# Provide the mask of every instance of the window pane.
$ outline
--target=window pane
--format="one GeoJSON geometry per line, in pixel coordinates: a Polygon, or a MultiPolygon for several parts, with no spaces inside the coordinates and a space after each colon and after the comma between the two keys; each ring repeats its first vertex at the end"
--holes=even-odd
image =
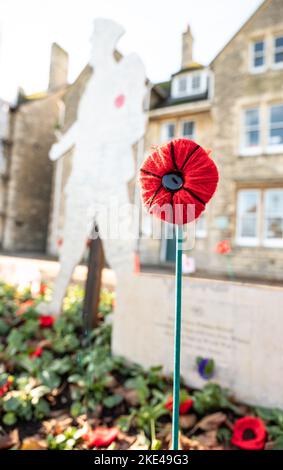
{"type": "Polygon", "coordinates": [[[270,137],[269,141],[270,145],[282,145],[283,143],[283,126],[282,124],[282,128],[272,129],[270,131],[270,137]]]}
{"type": "Polygon", "coordinates": [[[246,146],[258,146],[259,144],[259,131],[250,131],[246,133],[246,146]]]}
{"type": "Polygon", "coordinates": [[[259,123],[259,111],[256,107],[255,109],[250,109],[245,111],[245,122],[247,126],[258,125],[259,123]]]}
{"type": "Polygon", "coordinates": [[[254,51],[257,52],[263,52],[264,50],[264,43],[263,41],[259,41],[259,42],[254,43],[254,51]]]}
{"type": "Polygon", "coordinates": [[[266,223],[266,239],[282,239],[283,237],[283,219],[281,218],[267,218],[266,223]]]}
{"type": "Polygon", "coordinates": [[[200,76],[198,75],[194,75],[192,78],[192,89],[199,89],[200,87],[200,76]]]}
{"type": "Polygon", "coordinates": [[[283,190],[270,190],[265,193],[265,239],[283,239],[283,190]]]}
{"type": "Polygon", "coordinates": [[[279,63],[283,62],[283,52],[279,52],[281,53],[276,53],[275,56],[275,63],[279,63]]]}
{"type": "Polygon", "coordinates": [[[256,67],[260,67],[264,65],[264,57],[262,56],[260,57],[255,57],[254,60],[254,66],[256,67]]]}
{"type": "Polygon", "coordinates": [[[255,238],[256,236],[256,219],[253,217],[247,218],[249,217],[243,217],[241,223],[241,237],[250,238],[255,238]]]}
{"type": "Polygon", "coordinates": [[[270,122],[269,143],[271,145],[282,145],[283,143],[283,105],[279,105],[281,106],[275,106],[271,107],[270,118],[270,122]]]}
{"type": "Polygon", "coordinates": [[[164,142],[165,142],[173,138],[175,134],[175,124],[171,123],[165,123],[167,124],[163,124],[161,128],[161,141],[164,142]]]}
{"type": "Polygon", "coordinates": [[[271,191],[267,191],[266,194],[265,207],[266,215],[269,216],[279,215],[283,217],[283,190],[273,190],[271,191]]]}
{"type": "Polygon", "coordinates": [[[283,105],[279,105],[281,106],[275,106],[271,107],[271,123],[283,123],[283,105]]]}
{"type": "Polygon", "coordinates": [[[187,86],[187,80],[184,76],[184,78],[180,78],[178,82],[178,91],[181,92],[186,92],[187,86]]]}
{"type": "Polygon", "coordinates": [[[257,238],[257,215],[259,200],[259,193],[255,191],[242,191],[239,193],[238,204],[238,222],[239,236],[242,238],[257,238]]]}
{"type": "Polygon", "coordinates": [[[175,129],[175,125],[173,124],[169,124],[167,127],[167,134],[169,139],[173,138],[174,137],[175,129]]]}
{"type": "Polygon", "coordinates": [[[193,137],[194,133],[194,122],[193,122],[188,121],[183,123],[183,131],[182,133],[184,137],[193,137]]]}
{"type": "Polygon", "coordinates": [[[275,46],[276,48],[279,47],[283,47],[283,36],[281,37],[276,38],[275,42],[275,46]]]}

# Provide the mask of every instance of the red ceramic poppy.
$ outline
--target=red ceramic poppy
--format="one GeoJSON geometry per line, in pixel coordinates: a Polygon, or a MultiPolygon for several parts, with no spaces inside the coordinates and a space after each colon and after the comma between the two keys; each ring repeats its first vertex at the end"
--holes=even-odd
{"type": "Polygon", "coordinates": [[[216,165],[205,150],[193,141],[186,139],[177,139],[155,148],[151,155],[146,158],[140,170],[140,174],[139,178],[143,203],[149,211],[151,213],[165,221],[177,224],[183,224],[188,223],[199,217],[204,210],[206,205],[213,195],[216,189],[218,181],[218,171],[216,165]]]}
{"type": "Polygon", "coordinates": [[[111,443],[115,441],[118,435],[119,429],[115,427],[110,428],[102,427],[97,427],[92,433],[88,433],[87,436],[88,446],[89,448],[98,447],[108,447],[111,443]]]}
{"type": "Polygon", "coordinates": [[[49,315],[40,315],[39,320],[39,324],[41,328],[45,328],[50,327],[52,326],[55,320],[53,316],[49,315]]]}
{"type": "Polygon", "coordinates": [[[47,289],[47,285],[45,283],[41,283],[40,285],[39,294],[43,296],[46,294],[47,289]]]}
{"type": "Polygon", "coordinates": [[[9,390],[11,386],[14,381],[14,378],[10,376],[10,378],[9,376],[7,380],[0,388],[0,397],[4,396],[9,390]]]}
{"type": "Polygon", "coordinates": [[[224,240],[219,242],[218,242],[215,249],[216,253],[221,254],[229,254],[231,251],[231,246],[229,240],[224,240]]]}
{"type": "Polygon", "coordinates": [[[262,450],[264,447],[267,435],[266,429],[263,421],[259,418],[254,417],[250,416],[246,416],[237,420],[235,423],[233,431],[233,435],[231,439],[231,443],[241,449],[246,450],[262,450]]]}
{"type": "MultiPolygon", "coordinates": [[[[179,407],[179,411],[180,415],[183,415],[187,413],[192,408],[193,404],[193,400],[191,398],[187,398],[183,400],[182,400],[179,407]]],[[[165,408],[170,411],[174,410],[173,409],[173,398],[171,395],[167,400],[165,404],[165,408]]]]}

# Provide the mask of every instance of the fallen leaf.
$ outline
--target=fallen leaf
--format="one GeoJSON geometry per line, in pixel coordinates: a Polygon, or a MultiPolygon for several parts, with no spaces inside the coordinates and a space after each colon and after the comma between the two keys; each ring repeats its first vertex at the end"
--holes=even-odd
{"type": "MultiPolygon", "coordinates": [[[[181,434],[180,437],[180,449],[183,450],[209,450],[197,440],[195,439],[191,439],[186,436],[181,434]]],[[[170,444],[169,449],[171,449],[171,445],[170,444]]]]}
{"type": "Polygon", "coordinates": [[[33,437],[24,439],[22,444],[20,450],[26,450],[24,451],[31,450],[45,450],[47,449],[47,445],[45,441],[39,438],[38,440],[34,435],[33,437]]]}
{"type": "Polygon", "coordinates": [[[200,429],[204,431],[209,431],[216,430],[225,422],[227,418],[225,414],[221,412],[217,412],[210,415],[206,416],[197,423],[191,432],[192,435],[195,431],[200,429]]]}
{"type": "Polygon", "coordinates": [[[213,430],[206,432],[197,436],[197,441],[201,444],[206,447],[213,447],[218,446],[217,435],[217,430],[213,430]]]}
{"type": "Polygon", "coordinates": [[[8,449],[15,446],[19,444],[19,437],[18,430],[16,429],[14,430],[8,434],[1,435],[0,438],[0,450],[3,450],[8,449]]]}
{"type": "Polygon", "coordinates": [[[133,444],[129,447],[129,450],[149,450],[149,443],[145,437],[146,436],[139,434],[133,444]]]}
{"type": "Polygon", "coordinates": [[[192,428],[196,425],[197,420],[197,416],[193,414],[188,414],[190,415],[186,415],[180,416],[179,420],[180,426],[181,429],[185,429],[186,430],[192,428]]]}

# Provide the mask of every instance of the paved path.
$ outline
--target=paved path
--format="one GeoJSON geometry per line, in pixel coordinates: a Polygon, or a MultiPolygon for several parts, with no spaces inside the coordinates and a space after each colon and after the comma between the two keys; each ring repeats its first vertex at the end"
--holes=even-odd
{"type": "MultiPolygon", "coordinates": [[[[0,281],[4,281],[13,284],[29,282],[40,277],[42,281],[52,282],[58,273],[59,267],[58,261],[56,261],[44,258],[38,258],[33,255],[17,256],[12,255],[0,254],[0,281]]],[[[112,270],[108,269],[104,269],[102,275],[102,284],[104,287],[113,288],[115,285],[115,276],[112,270]]],[[[79,265],[75,270],[72,280],[77,283],[84,283],[86,278],[87,270],[86,265],[79,265]]]]}

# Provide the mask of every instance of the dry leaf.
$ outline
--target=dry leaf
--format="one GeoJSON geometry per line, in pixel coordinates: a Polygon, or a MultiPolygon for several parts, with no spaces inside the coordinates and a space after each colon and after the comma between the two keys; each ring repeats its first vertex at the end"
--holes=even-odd
{"type": "Polygon", "coordinates": [[[193,414],[188,414],[190,415],[184,415],[179,417],[180,428],[186,430],[194,427],[197,421],[197,416],[193,414]]]}
{"type": "MultiPolygon", "coordinates": [[[[181,434],[180,437],[180,449],[183,450],[208,450],[207,448],[195,439],[191,439],[186,436],[181,434]]],[[[168,448],[171,448],[171,444],[170,447],[168,448]]]]}
{"type": "Polygon", "coordinates": [[[129,405],[133,407],[135,407],[140,404],[138,403],[140,402],[137,391],[133,389],[126,389],[123,387],[118,387],[115,389],[115,393],[122,396],[129,405]]]}
{"type": "Polygon", "coordinates": [[[8,434],[2,435],[0,437],[0,450],[3,450],[8,449],[15,446],[19,444],[19,437],[18,430],[16,429],[14,430],[8,434]]]}
{"type": "Polygon", "coordinates": [[[133,444],[129,447],[129,450],[149,450],[149,444],[148,444],[146,439],[145,436],[140,434],[140,436],[139,434],[133,444]]]}
{"type": "Polygon", "coordinates": [[[197,436],[197,438],[198,442],[204,446],[212,448],[210,447],[213,447],[218,446],[217,435],[217,430],[213,430],[206,432],[197,436]]]}
{"type": "Polygon", "coordinates": [[[34,435],[33,437],[24,439],[22,444],[20,450],[45,450],[47,449],[47,445],[45,441],[39,438],[37,439],[34,435]]]}
{"type": "Polygon", "coordinates": [[[227,418],[225,414],[221,412],[217,412],[210,415],[206,416],[198,422],[191,432],[192,435],[196,430],[200,429],[204,431],[209,431],[216,430],[225,422],[227,418]]]}

